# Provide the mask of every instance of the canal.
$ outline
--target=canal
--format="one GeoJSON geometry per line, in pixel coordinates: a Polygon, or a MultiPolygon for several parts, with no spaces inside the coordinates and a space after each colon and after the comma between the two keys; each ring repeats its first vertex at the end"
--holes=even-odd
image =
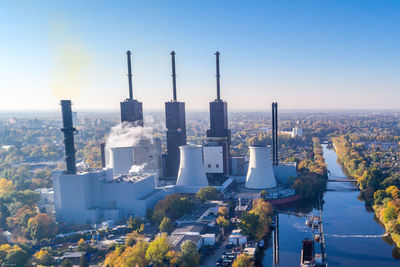
{"type": "MultiPolygon", "coordinates": [[[[326,191],[323,197],[322,212],[326,244],[326,249],[328,262],[328,266],[400,266],[399,253],[390,239],[384,235],[384,228],[378,224],[374,217],[374,213],[366,208],[363,201],[359,199],[360,191],[353,191],[357,188],[353,183],[345,182],[328,182],[326,191]]],[[[280,213],[279,218],[279,266],[299,266],[302,242],[305,237],[312,238],[312,230],[305,225],[305,217],[280,213]]],[[[335,179],[349,179],[343,172],[342,168],[337,162],[337,157],[335,152],[329,149],[324,145],[323,150],[328,169],[330,172],[330,178],[335,179]]],[[[286,211],[300,213],[319,215],[318,203],[307,203],[297,207],[293,207],[286,211]]],[[[263,266],[273,266],[273,261],[272,242],[270,238],[263,260],[263,266]]]]}

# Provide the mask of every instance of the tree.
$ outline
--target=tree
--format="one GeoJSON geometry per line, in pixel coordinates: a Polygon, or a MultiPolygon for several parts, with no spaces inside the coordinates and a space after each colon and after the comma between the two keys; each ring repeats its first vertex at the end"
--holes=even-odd
{"type": "Polygon", "coordinates": [[[77,249],[77,251],[82,252],[86,252],[90,247],[85,241],[82,237],[78,242],[77,249]]]}
{"type": "Polygon", "coordinates": [[[181,248],[181,254],[179,262],[180,262],[179,266],[186,267],[198,266],[200,258],[200,254],[198,253],[196,244],[189,240],[187,240],[182,243],[181,248]]]}
{"type": "Polygon", "coordinates": [[[38,264],[46,266],[50,266],[54,265],[54,258],[52,257],[47,249],[43,249],[42,247],[42,249],[34,254],[34,256],[38,264]]]}
{"type": "Polygon", "coordinates": [[[4,262],[3,266],[25,266],[25,265],[29,259],[29,255],[23,250],[17,246],[16,247],[14,246],[15,247],[7,251],[7,255],[4,261],[4,262]]]}
{"type": "Polygon", "coordinates": [[[162,232],[171,233],[174,227],[174,222],[171,221],[168,217],[164,217],[164,218],[161,222],[159,228],[160,231],[162,232]]]}
{"type": "Polygon", "coordinates": [[[200,200],[204,202],[204,201],[211,200],[217,200],[219,195],[218,191],[215,187],[211,186],[207,186],[202,188],[197,192],[196,197],[200,200]]]}
{"type": "Polygon", "coordinates": [[[14,187],[13,186],[13,182],[8,180],[4,178],[0,178],[0,198],[4,198],[4,197],[8,196],[14,187]]]}
{"type": "Polygon", "coordinates": [[[157,224],[161,222],[164,217],[168,217],[172,220],[178,219],[188,212],[193,208],[193,203],[183,195],[176,193],[174,194],[168,195],[163,199],[158,202],[154,209],[152,217],[152,221],[157,224]]]}
{"type": "Polygon", "coordinates": [[[144,267],[148,266],[148,262],[146,258],[146,252],[149,246],[148,242],[140,241],[129,251],[127,251],[126,260],[126,265],[129,266],[133,266],[144,267]]]}
{"type": "Polygon", "coordinates": [[[219,207],[218,212],[218,214],[224,217],[228,217],[229,213],[228,208],[226,207],[219,207]]]}
{"type": "Polygon", "coordinates": [[[166,255],[169,249],[169,245],[167,239],[167,237],[164,233],[161,237],[157,237],[154,241],[150,243],[148,248],[146,252],[146,260],[147,260],[151,263],[153,263],[156,267],[160,266],[164,266],[164,263],[167,258],[166,255]]]}
{"type": "Polygon", "coordinates": [[[170,250],[169,252],[168,250],[167,256],[166,254],[168,260],[171,267],[174,266],[178,266],[180,258],[180,253],[174,250],[170,250]]]}
{"type": "Polygon", "coordinates": [[[223,228],[225,228],[229,226],[229,222],[225,217],[221,216],[219,216],[216,221],[219,226],[223,228]]]}
{"type": "Polygon", "coordinates": [[[383,214],[383,220],[385,223],[393,220],[397,218],[397,215],[396,208],[392,206],[388,206],[388,207],[384,209],[383,214]]]}
{"type": "Polygon", "coordinates": [[[254,263],[251,257],[251,256],[248,255],[243,253],[244,254],[240,254],[233,263],[232,266],[233,267],[253,267],[254,265],[254,263]]]}
{"type": "Polygon", "coordinates": [[[239,228],[241,229],[242,234],[243,234],[249,237],[249,239],[254,240],[256,239],[257,235],[257,230],[259,227],[259,216],[256,214],[247,212],[243,214],[241,220],[239,224],[239,228]]]}
{"type": "Polygon", "coordinates": [[[265,199],[265,198],[267,195],[268,194],[266,190],[262,190],[260,193],[260,197],[264,199],[265,199]]]}
{"type": "Polygon", "coordinates": [[[130,216],[127,222],[128,225],[130,229],[138,231],[139,230],[140,230],[142,223],[143,225],[143,221],[140,217],[136,216],[134,217],[136,218],[132,218],[132,216],[130,216]]]}
{"type": "Polygon", "coordinates": [[[45,239],[49,239],[54,238],[57,233],[57,228],[55,223],[52,218],[45,214],[38,214],[34,217],[29,219],[28,224],[28,231],[31,238],[37,242],[42,240],[45,239]]]}

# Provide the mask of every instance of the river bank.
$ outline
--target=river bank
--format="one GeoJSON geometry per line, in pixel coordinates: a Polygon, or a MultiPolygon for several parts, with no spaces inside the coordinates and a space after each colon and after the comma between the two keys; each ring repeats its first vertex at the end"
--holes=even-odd
{"type": "MultiPolygon", "coordinates": [[[[383,190],[378,190],[371,193],[371,189],[367,183],[363,183],[364,176],[368,169],[367,165],[362,173],[355,168],[351,168],[352,164],[350,162],[351,160],[355,160],[355,158],[351,158],[345,157],[347,151],[343,151],[345,146],[347,150],[351,150],[353,148],[342,144],[343,140],[339,138],[333,138],[333,147],[337,154],[338,160],[340,164],[348,176],[353,179],[357,181],[357,185],[361,192],[365,201],[365,194],[367,194],[367,201],[364,203],[373,210],[376,218],[380,224],[384,227],[386,231],[390,236],[393,242],[396,244],[397,248],[400,248],[400,223],[395,220],[398,216],[398,211],[396,211],[396,204],[393,208],[394,215],[391,216],[394,218],[388,219],[387,213],[391,210],[387,211],[387,206],[391,200],[387,199],[385,204],[381,201],[377,201],[377,197],[376,192],[381,191],[383,195],[382,200],[385,198],[386,192],[389,189],[383,190]]],[[[358,158],[362,158],[361,157],[358,153],[358,158]]],[[[389,191],[387,195],[391,195],[389,191]]]]}
{"type": "MultiPolygon", "coordinates": [[[[359,199],[359,191],[354,191],[358,188],[352,182],[328,182],[327,189],[323,196],[322,203],[322,214],[326,239],[326,246],[328,265],[333,266],[393,266],[400,263],[396,258],[400,257],[392,241],[385,236],[385,230],[378,224],[372,211],[365,208],[364,202],[359,199]]],[[[303,201],[297,205],[287,208],[279,213],[279,263],[275,266],[299,266],[302,242],[304,238],[312,237],[312,230],[305,225],[306,216],[318,215],[318,201],[303,201]]],[[[326,164],[330,174],[329,179],[350,179],[343,172],[342,168],[337,162],[337,157],[335,152],[323,144],[323,151],[326,164]]],[[[273,254],[272,237],[266,244],[267,248],[264,253],[263,266],[273,266],[273,254]]]]}

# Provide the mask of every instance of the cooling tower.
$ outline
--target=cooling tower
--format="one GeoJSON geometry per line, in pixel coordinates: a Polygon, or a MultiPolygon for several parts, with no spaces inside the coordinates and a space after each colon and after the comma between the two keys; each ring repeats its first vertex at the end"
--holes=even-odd
{"type": "Polygon", "coordinates": [[[185,145],[180,147],[180,163],[176,185],[179,186],[193,187],[194,186],[208,186],[208,181],[204,169],[202,155],[202,146],[198,145],[185,145]]]}
{"type": "Polygon", "coordinates": [[[271,152],[270,147],[250,147],[250,157],[249,166],[246,179],[245,187],[251,189],[266,189],[276,187],[276,182],[275,177],[272,166],[271,157],[271,152]]]}
{"type": "Polygon", "coordinates": [[[133,147],[112,147],[114,148],[110,148],[110,166],[108,166],[113,168],[113,174],[116,175],[124,175],[129,174],[129,172],[131,168],[134,164],[134,154],[133,147]]]}

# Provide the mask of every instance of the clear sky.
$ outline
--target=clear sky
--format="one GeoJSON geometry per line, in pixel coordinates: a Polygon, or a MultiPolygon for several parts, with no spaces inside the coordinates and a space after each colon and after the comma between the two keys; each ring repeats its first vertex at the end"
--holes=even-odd
{"type": "Polygon", "coordinates": [[[5,1],[0,1],[0,110],[32,110],[59,109],[58,103],[61,98],[74,100],[74,109],[119,109],[119,102],[128,96],[128,88],[125,51],[129,49],[133,52],[134,97],[143,102],[145,109],[164,109],[164,102],[172,99],[170,51],[176,50],[178,99],[186,102],[187,109],[207,110],[209,101],[215,99],[215,50],[221,53],[221,93],[230,110],[269,109],[271,101],[278,101],[283,109],[400,109],[400,1],[314,1],[200,0],[120,1],[116,0],[60,1],[5,1]]]}

